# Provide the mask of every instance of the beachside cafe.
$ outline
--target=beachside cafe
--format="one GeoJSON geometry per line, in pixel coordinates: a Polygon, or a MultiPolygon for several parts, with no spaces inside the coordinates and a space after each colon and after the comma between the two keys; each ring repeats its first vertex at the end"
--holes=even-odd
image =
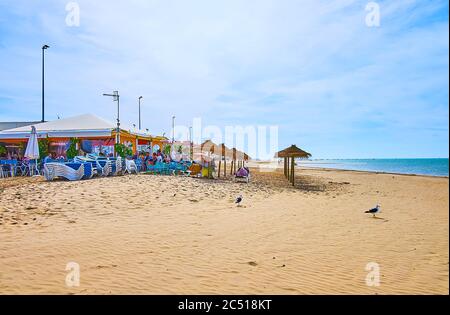
{"type": "MultiPolygon", "coordinates": [[[[45,139],[48,141],[48,151],[55,153],[59,157],[66,157],[66,152],[70,145],[71,139],[75,138],[79,140],[80,149],[86,153],[98,154],[102,153],[107,156],[115,155],[114,146],[117,142],[125,145],[132,149],[133,154],[144,152],[155,152],[163,147],[167,143],[168,139],[164,137],[157,136],[153,136],[146,131],[139,130],[135,128],[131,128],[121,127],[118,135],[117,132],[117,126],[113,123],[91,114],[85,114],[77,116],[53,121],[34,124],[37,134],[38,140],[45,139]]],[[[6,130],[0,132],[0,145],[4,147],[7,151],[5,155],[10,157],[22,155],[25,147],[30,136],[31,126],[25,126],[17,128],[6,130]]]]}

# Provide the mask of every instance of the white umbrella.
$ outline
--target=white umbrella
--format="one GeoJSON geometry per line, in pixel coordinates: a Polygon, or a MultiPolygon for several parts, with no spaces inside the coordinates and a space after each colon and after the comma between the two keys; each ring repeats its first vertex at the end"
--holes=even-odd
{"type": "MultiPolygon", "coordinates": [[[[37,172],[37,160],[40,157],[39,152],[38,140],[37,136],[36,129],[33,125],[32,127],[31,134],[28,142],[24,157],[25,157],[31,160],[36,160],[36,164],[35,166],[37,172]]],[[[30,170],[30,176],[31,174],[31,168],[30,170]]]]}

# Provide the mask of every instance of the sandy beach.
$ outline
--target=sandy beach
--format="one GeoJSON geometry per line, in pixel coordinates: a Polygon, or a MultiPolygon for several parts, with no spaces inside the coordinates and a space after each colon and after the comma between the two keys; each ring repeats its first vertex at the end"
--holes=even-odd
{"type": "Polygon", "coordinates": [[[449,294],[449,179],[442,178],[314,169],[297,170],[296,188],[291,187],[280,172],[260,172],[254,169],[252,181],[249,185],[225,180],[207,180],[172,176],[132,175],[75,182],[62,181],[46,182],[41,178],[17,178],[0,180],[0,293],[5,294],[327,294],[449,294]],[[66,287],[66,265],[70,262],[78,263],[81,271],[79,287],[66,287]],[[372,262],[379,264],[381,276],[380,287],[366,286],[366,265],[372,262]],[[382,211],[376,219],[363,212],[381,203],[382,211]],[[245,199],[241,207],[234,205],[234,199],[241,193],[245,199]]]}

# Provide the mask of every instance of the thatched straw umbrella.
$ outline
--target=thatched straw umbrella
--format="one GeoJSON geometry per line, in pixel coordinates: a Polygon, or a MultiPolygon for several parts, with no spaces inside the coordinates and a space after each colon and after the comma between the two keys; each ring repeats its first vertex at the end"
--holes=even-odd
{"type": "Polygon", "coordinates": [[[230,152],[231,164],[231,169],[230,174],[233,175],[236,171],[236,166],[237,154],[237,150],[236,148],[232,148],[230,152]]]}
{"type": "Polygon", "coordinates": [[[240,167],[240,162],[242,158],[242,161],[244,157],[244,153],[240,151],[235,148],[232,148],[227,154],[228,157],[231,161],[231,167],[230,174],[232,175],[236,173],[237,169],[237,167],[240,167]]]}
{"type": "Polygon", "coordinates": [[[235,159],[236,159],[238,163],[237,162],[237,167],[240,168],[245,166],[245,162],[249,160],[250,158],[246,153],[238,150],[236,150],[235,159]]]}
{"type": "Polygon", "coordinates": [[[200,149],[202,152],[213,153],[214,153],[214,148],[216,145],[211,140],[207,140],[201,144],[200,149]]]}
{"type": "Polygon", "coordinates": [[[292,146],[280,151],[276,154],[276,157],[283,158],[284,158],[284,173],[285,175],[292,184],[294,187],[295,185],[295,171],[294,173],[295,167],[295,158],[308,158],[312,156],[311,154],[299,148],[295,145],[292,145],[292,146]]]}
{"type": "MultiPolygon", "coordinates": [[[[224,143],[217,145],[217,152],[219,153],[220,157],[220,161],[224,160],[224,177],[228,176],[227,175],[226,169],[227,165],[227,157],[231,151],[230,149],[226,147],[224,143]]],[[[219,161],[219,170],[218,172],[220,178],[220,167],[221,165],[219,161]]]]}

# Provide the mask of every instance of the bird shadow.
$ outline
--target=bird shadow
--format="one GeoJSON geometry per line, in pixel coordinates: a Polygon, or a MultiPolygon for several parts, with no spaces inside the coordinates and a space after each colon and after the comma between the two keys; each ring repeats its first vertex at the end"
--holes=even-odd
{"type": "Polygon", "coordinates": [[[372,219],[381,220],[385,221],[383,222],[388,222],[389,220],[382,217],[379,217],[376,216],[372,217],[372,219]]]}

